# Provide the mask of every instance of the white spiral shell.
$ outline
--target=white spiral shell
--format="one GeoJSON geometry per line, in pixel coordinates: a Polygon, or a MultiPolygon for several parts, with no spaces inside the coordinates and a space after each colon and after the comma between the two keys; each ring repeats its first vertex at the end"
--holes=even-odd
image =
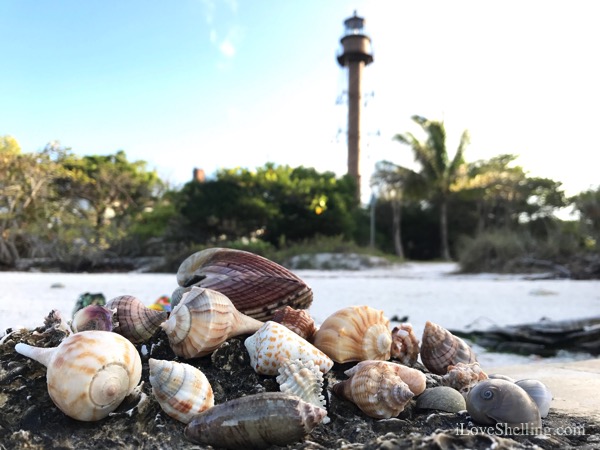
{"type": "Polygon", "coordinates": [[[58,408],[72,418],[83,421],[94,421],[102,419],[117,408],[125,397],[132,392],[140,380],[142,367],[139,354],[130,341],[116,333],[101,331],[84,331],[72,335],[62,341],[58,347],[50,348],[35,347],[20,343],[15,346],[16,351],[47,366],[47,381],[49,395],[58,408]]]}
{"type": "Polygon", "coordinates": [[[311,361],[304,362],[300,360],[285,360],[278,369],[279,373],[276,379],[280,386],[280,391],[292,395],[299,397],[303,400],[314,405],[322,408],[326,407],[325,399],[322,393],[323,389],[323,375],[319,368],[311,361]]]}

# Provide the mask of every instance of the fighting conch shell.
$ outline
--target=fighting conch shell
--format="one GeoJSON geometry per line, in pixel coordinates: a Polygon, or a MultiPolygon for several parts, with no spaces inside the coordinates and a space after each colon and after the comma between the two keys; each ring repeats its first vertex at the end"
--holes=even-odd
{"type": "Polygon", "coordinates": [[[115,333],[103,331],[83,331],[67,337],[58,347],[50,348],[35,347],[20,343],[15,346],[16,351],[39,362],[47,367],[47,381],[49,395],[57,407],[67,415],[80,421],[93,421],[102,419],[117,408],[125,397],[132,392],[140,380],[142,367],[139,354],[130,341],[115,333]]]}
{"type": "Polygon", "coordinates": [[[195,415],[209,408],[214,406],[214,397],[212,388],[206,376],[198,369],[190,365],[173,361],[158,360],[149,358],[149,380],[152,386],[152,390],[163,410],[170,416],[186,424],[190,422],[195,415]]]}
{"type": "Polygon", "coordinates": [[[194,287],[184,295],[182,301],[174,308],[168,320],[161,325],[167,335],[172,350],[178,355],[188,359],[204,356],[211,353],[229,338],[237,335],[253,333],[261,327],[263,323],[239,312],[228,298],[219,292],[208,289],[194,287]]]}
{"type": "Polygon", "coordinates": [[[313,342],[315,346],[321,350],[337,363],[344,363],[353,361],[374,360],[389,360],[392,341],[388,320],[382,311],[364,305],[362,306],[351,306],[340,310],[334,313],[325,320],[314,336],[313,342]]]}
{"type": "Polygon", "coordinates": [[[467,364],[476,362],[476,357],[470,346],[462,339],[454,335],[444,328],[427,320],[424,330],[421,345],[420,353],[423,364],[433,373],[439,375],[443,375],[447,373],[448,366],[455,365],[460,362],[467,364]]]}
{"type": "Polygon", "coordinates": [[[148,340],[156,333],[159,328],[160,324],[166,320],[168,315],[167,311],[159,311],[146,307],[140,299],[130,295],[122,295],[112,299],[106,304],[106,308],[112,310],[116,310],[115,317],[117,325],[114,329],[115,332],[121,334],[135,344],[144,342],[148,340]]]}

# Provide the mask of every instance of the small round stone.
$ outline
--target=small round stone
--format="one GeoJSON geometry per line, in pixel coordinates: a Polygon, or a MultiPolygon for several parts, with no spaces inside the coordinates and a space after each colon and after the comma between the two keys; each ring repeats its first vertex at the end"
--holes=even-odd
{"type": "Polygon", "coordinates": [[[439,386],[427,389],[416,399],[416,405],[418,409],[428,409],[454,413],[461,411],[466,409],[466,403],[464,397],[459,392],[452,388],[445,386],[439,386]]]}

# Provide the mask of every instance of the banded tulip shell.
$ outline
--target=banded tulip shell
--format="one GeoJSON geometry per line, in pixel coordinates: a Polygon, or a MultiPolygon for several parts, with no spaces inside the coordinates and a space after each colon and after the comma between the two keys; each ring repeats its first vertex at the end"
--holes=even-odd
{"type": "Polygon", "coordinates": [[[130,341],[115,333],[103,331],[83,331],[72,335],[62,341],[58,347],[50,348],[35,347],[20,343],[15,346],[16,351],[47,366],[47,381],[49,394],[56,406],[68,416],[81,421],[97,421],[107,416],[119,406],[124,398],[129,395],[140,381],[142,368],[140,356],[130,341]]]}
{"type": "Polygon", "coordinates": [[[197,287],[193,287],[189,292],[185,294],[182,300],[173,310],[168,320],[161,325],[167,335],[171,348],[177,355],[188,359],[205,356],[211,353],[229,338],[234,336],[253,333],[261,327],[263,323],[239,312],[225,295],[216,291],[197,287]]]}
{"type": "Polygon", "coordinates": [[[279,375],[275,378],[280,386],[280,391],[292,395],[300,397],[301,399],[318,407],[325,408],[326,404],[323,394],[323,375],[319,368],[311,361],[304,362],[300,360],[285,360],[278,369],[279,375]]]}
{"type": "Polygon", "coordinates": [[[468,392],[468,390],[481,381],[488,378],[487,374],[482,370],[478,362],[468,364],[462,363],[458,363],[455,365],[448,366],[447,373],[442,378],[443,384],[461,392],[468,392]]]}
{"type": "Polygon", "coordinates": [[[312,302],[313,296],[312,290],[301,279],[284,267],[258,255],[245,251],[223,248],[211,248],[193,254],[182,262],[177,273],[177,283],[184,288],[198,286],[221,292],[229,298],[240,312],[262,321],[270,320],[277,309],[287,305],[296,308],[308,308],[312,302]]]}
{"type": "Polygon", "coordinates": [[[419,354],[419,342],[410,323],[403,323],[398,326],[394,327],[391,333],[392,337],[391,353],[391,357],[398,360],[403,364],[408,366],[412,366],[417,362],[419,354]]]}
{"type": "Polygon", "coordinates": [[[90,330],[108,331],[112,331],[116,324],[114,316],[116,310],[112,310],[100,305],[90,305],[78,310],[73,317],[71,324],[71,327],[74,333],[90,330]]]}
{"type": "Polygon", "coordinates": [[[505,424],[510,428],[531,429],[540,428],[542,424],[539,410],[536,404],[527,393],[527,392],[517,385],[508,381],[499,379],[489,379],[480,382],[471,389],[466,398],[467,410],[474,421],[482,425],[505,424]]]}
{"type": "Polygon", "coordinates": [[[538,380],[534,379],[525,379],[514,382],[515,384],[524,389],[537,405],[540,413],[541,418],[547,417],[553,396],[549,388],[545,384],[538,380]]]}
{"type": "Polygon", "coordinates": [[[283,446],[297,442],[312,431],[323,419],[326,415],[326,410],[306,402],[295,396],[278,392],[270,392],[238,398],[213,407],[197,415],[185,428],[185,434],[188,439],[196,443],[231,449],[252,448],[266,448],[274,445],[283,446]]]}
{"type": "Polygon", "coordinates": [[[152,386],[152,390],[162,409],[170,416],[186,424],[190,422],[194,416],[205,410],[214,406],[214,397],[212,387],[204,374],[198,369],[190,365],[173,361],[158,360],[149,358],[149,380],[152,386]]]}
{"type": "Polygon", "coordinates": [[[460,362],[465,363],[471,363],[476,362],[476,356],[468,344],[460,338],[454,335],[444,328],[427,320],[424,329],[420,352],[422,362],[431,372],[439,375],[443,375],[447,373],[448,366],[455,365],[460,362]]]}
{"type": "Polygon", "coordinates": [[[275,311],[272,321],[282,324],[303,338],[310,342],[317,330],[314,319],[310,315],[307,310],[301,309],[295,309],[289,306],[284,307],[275,311]]]}
{"type": "Polygon", "coordinates": [[[387,364],[365,364],[360,367],[351,369],[349,379],[335,384],[332,391],[338,396],[349,400],[358,406],[367,416],[379,419],[385,419],[398,416],[404,409],[414,395],[408,386],[391,366],[387,364]]]}
{"type": "Polygon", "coordinates": [[[315,346],[321,350],[337,363],[342,363],[375,359],[382,360],[388,360],[390,356],[392,340],[388,320],[382,311],[364,305],[347,307],[336,312],[326,319],[314,336],[313,342],[315,346]]]}
{"type": "Polygon", "coordinates": [[[328,372],[333,366],[333,362],[327,355],[286,327],[275,322],[268,321],[254,334],[245,340],[245,345],[250,356],[251,365],[257,373],[265,375],[277,375],[279,369],[285,360],[300,360],[304,362],[312,361],[324,373],[328,372]]]}
{"type": "Polygon", "coordinates": [[[157,331],[162,323],[167,319],[168,313],[165,311],[157,311],[145,306],[142,301],[135,297],[130,295],[123,295],[111,299],[105,306],[112,310],[116,309],[115,318],[118,323],[114,330],[117,333],[121,334],[135,344],[144,342],[150,339],[157,331]]]}

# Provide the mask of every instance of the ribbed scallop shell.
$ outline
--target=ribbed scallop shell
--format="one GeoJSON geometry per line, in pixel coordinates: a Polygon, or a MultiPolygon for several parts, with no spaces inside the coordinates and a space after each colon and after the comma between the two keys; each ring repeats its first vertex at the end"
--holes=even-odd
{"type": "Polygon", "coordinates": [[[326,403],[323,394],[323,374],[313,361],[289,360],[285,360],[278,369],[279,375],[275,378],[280,386],[280,391],[291,395],[295,395],[307,402],[325,409],[326,403]]]}
{"type": "Polygon", "coordinates": [[[420,395],[426,388],[427,379],[424,373],[418,370],[399,364],[393,362],[374,360],[361,361],[353,367],[343,372],[350,377],[367,367],[378,367],[384,370],[391,370],[403,380],[408,386],[415,396],[420,395]]]}
{"type": "Polygon", "coordinates": [[[476,362],[476,356],[468,344],[460,338],[454,335],[444,328],[427,320],[423,334],[420,352],[422,362],[431,372],[440,375],[446,374],[448,366],[455,365],[460,362],[465,363],[471,363],[476,362]]]}
{"type": "Polygon", "coordinates": [[[310,342],[317,330],[314,319],[310,315],[307,310],[303,310],[295,309],[289,306],[284,307],[275,311],[272,321],[282,324],[303,338],[310,342]]]}
{"type": "Polygon", "coordinates": [[[314,336],[313,342],[315,346],[321,350],[337,363],[375,359],[382,360],[388,360],[390,356],[392,339],[388,320],[382,311],[364,305],[362,306],[353,306],[342,309],[334,313],[325,320],[314,336]]]}
{"type": "Polygon", "coordinates": [[[306,402],[295,396],[278,392],[269,392],[237,398],[215,406],[197,415],[188,425],[185,429],[185,436],[193,442],[220,448],[237,449],[254,449],[267,448],[274,445],[283,447],[298,441],[311,432],[315,426],[319,424],[326,415],[325,410],[306,402]]]}
{"type": "Polygon", "coordinates": [[[105,306],[111,310],[116,310],[115,319],[118,324],[113,331],[122,335],[128,339],[133,343],[140,343],[149,340],[156,332],[162,323],[167,319],[168,313],[165,311],[156,311],[145,306],[142,301],[135,297],[130,295],[123,295],[111,299],[105,306]]]}
{"type": "Polygon", "coordinates": [[[312,361],[324,373],[328,372],[333,366],[333,362],[329,357],[314,346],[284,326],[275,322],[267,321],[257,332],[245,340],[245,345],[249,353],[252,366],[257,373],[265,375],[277,375],[279,368],[285,360],[294,360],[298,359],[304,362],[312,361]]]}
{"type": "Polygon", "coordinates": [[[115,333],[103,331],[84,331],[74,334],[63,340],[57,348],[39,348],[20,343],[15,346],[16,351],[47,366],[47,381],[49,395],[57,407],[67,415],[80,421],[94,421],[102,419],[117,408],[126,396],[130,394],[140,381],[142,368],[140,356],[130,341],[115,333]]]}
{"type": "Polygon", "coordinates": [[[468,364],[462,363],[458,363],[455,365],[448,366],[446,374],[442,378],[444,385],[465,393],[477,383],[488,378],[487,374],[482,370],[478,362],[468,364]]]}
{"type": "Polygon", "coordinates": [[[398,326],[394,327],[391,333],[392,338],[391,351],[391,357],[398,360],[403,364],[408,366],[412,366],[417,362],[420,350],[418,338],[416,336],[410,323],[403,323],[398,326]]]}
{"type": "Polygon", "coordinates": [[[239,311],[256,319],[263,321],[271,319],[275,310],[287,305],[296,308],[308,308],[312,302],[313,296],[312,290],[302,280],[287,269],[265,258],[249,252],[224,248],[211,248],[193,254],[182,262],[177,273],[177,280],[179,285],[185,288],[193,285],[207,288],[221,292],[228,297],[239,311]]]}
{"type": "Polygon", "coordinates": [[[365,364],[353,370],[349,371],[351,376],[348,380],[337,383],[333,386],[333,392],[337,395],[353,402],[369,417],[380,419],[395,417],[402,411],[414,395],[408,386],[396,372],[393,367],[386,364],[365,364]]]}
{"type": "Polygon", "coordinates": [[[239,312],[228,298],[219,292],[194,286],[191,290],[184,295],[182,300],[173,310],[168,320],[161,325],[167,335],[172,350],[178,355],[188,359],[204,356],[211,353],[229,338],[237,335],[254,333],[263,323],[239,312]]]}
{"type": "Polygon", "coordinates": [[[149,358],[149,380],[152,386],[152,391],[163,410],[170,416],[186,424],[190,422],[194,416],[203,411],[214,406],[214,397],[212,387],[204,374],[198,369],[190,365],[173,361],[158,360],[149,358]]]}
{"type": "Polygon", "coordinates": [[[523,428],[530,430],[541,427],[542,423],[539,410],[536,404],[527,393],[527,392],[517,385],[508,381],[500,379],[489,379],[480,382],[471,389],[466,398],[467,411],[477,424],[490,425],[498,423],[505,424],[511,428],[523,428]]]}

